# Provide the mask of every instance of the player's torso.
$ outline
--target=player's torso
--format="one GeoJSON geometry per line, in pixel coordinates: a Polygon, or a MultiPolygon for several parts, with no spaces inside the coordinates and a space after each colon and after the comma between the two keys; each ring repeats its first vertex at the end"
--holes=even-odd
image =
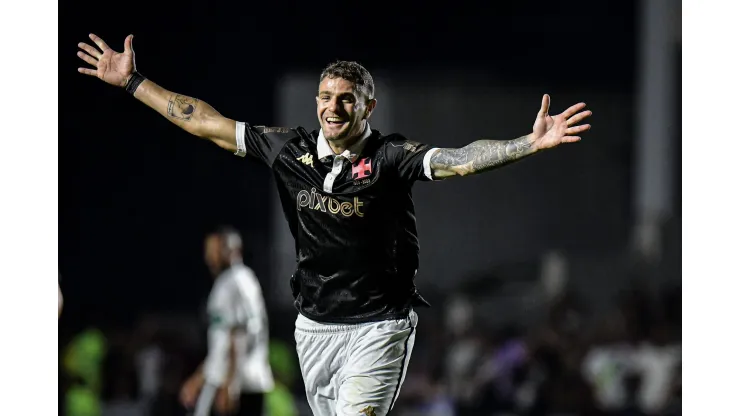
{"type": "Polygon", "coordinates": [[[397,197],[401,190],[392,170],[386,166],[382,138],[375,134],[370,137],[361,153],[353,162],[348,159],[327,157],[322,161],[319,157],[314,136],[306,133],[306,137],[288,142],[273,166],[284,211],[289,220],[292,231],[301,249],[312,250],[314,245],[322,250],[340,249],[345,250],[350,247],[362,248],[372,250],[394,238],[396,212],[403,210],[397,197]]]}
{"type": "Polygon", "coordinates": [[[418,265],[418,251],[410,192],[407,186],[398,179],[397,172],[389,161],[385,160],[385,139],[376,132],[368,138],[355,161],[336,159],[331,156],[323,161],[319,159],[315,132],[309,135],[303,131],[300,138],[289,141],[276,159],[273,168],[284,212],[296,242],[297,267],[291,283],[300,310],[315,319],[321,318],[328,322],[357,321],[367,317],[392,316],[401,312],[413,289],[413,276],[418,265]]]}

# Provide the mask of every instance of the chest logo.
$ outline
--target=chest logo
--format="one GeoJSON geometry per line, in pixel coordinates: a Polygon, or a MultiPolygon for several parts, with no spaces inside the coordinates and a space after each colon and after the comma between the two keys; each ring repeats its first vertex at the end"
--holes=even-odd
{"type": "Polygon", "coordinates": [[[364,178],[368,176],[372,173],[372,163],[370,158],[364,158],[357,162],[352,166],[352,179],[355,180],[364,178]]]}
{"type": "Polygon", "coordinates": [[[296,159],[307,165],[311,167],[315,167],[313,165],[313,156],[309,153],[308,152],[302,156],[301,156],[296,159]]]}
{"type": "Polygon", "coordinates": [[[329,196],[320,194],[314,187],[310,192],[302,189],[297,195],[297,210],[300,211],[305,208],[317,211],[326,212],[336,215],[340,214],[345,217],[350,217],[355,216],[360,217],[364,217],[365,213],[362,211],[364,203],[357,197],[353,198],[352,202],[339,200],[329,196]]]}

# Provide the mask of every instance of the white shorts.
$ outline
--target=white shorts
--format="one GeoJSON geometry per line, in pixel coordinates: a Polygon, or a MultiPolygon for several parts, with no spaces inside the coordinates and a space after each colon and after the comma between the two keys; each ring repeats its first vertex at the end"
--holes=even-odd
{"type": "Polygon", "coordinates": [[[315,416],[363,416],[382,416],[388,414],[396,400],[405,377],[415,338],[415,330],[418,318],[412,310],[408,318],[358,324],[324,324],[313,321],[299,314],[296,323],[295,337],[297,344],[297,352],[309,404],[315,416]]]}

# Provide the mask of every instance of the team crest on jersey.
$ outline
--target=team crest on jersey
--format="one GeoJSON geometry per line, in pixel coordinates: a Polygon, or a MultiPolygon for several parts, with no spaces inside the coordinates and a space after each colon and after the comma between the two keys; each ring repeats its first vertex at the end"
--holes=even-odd
{"type": "Polygon", "coordinates": [[[296,159],[300,161],[306,165],[313,167],[313,156],[309,153],[308,152],[305,154],[297,158],[296,159]]]}
{"type": "Polygon", "coordinates": [[[372,160],[368,157],[362,159],[354,164],[353,163],[352,170],[352,179],[357,180],[362,179],[368,176],[372,173],[372,160]]]}

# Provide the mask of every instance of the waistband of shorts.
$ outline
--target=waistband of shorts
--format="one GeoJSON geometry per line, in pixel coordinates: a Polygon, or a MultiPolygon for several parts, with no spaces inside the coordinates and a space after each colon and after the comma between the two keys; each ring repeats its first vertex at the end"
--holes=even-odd
{"type": "Polygon", "coordinates": [[[315,321],[299,313],[295,325],[296,329],[302,332],[314,334],[331,334],[352,332],[364,326],[375,323],[373,322],[350,324],[345,324],[323,323],[315,321]]]}
{"type": "Polygon", "coordinates": [[[408,315],[404,318],[392,318],[383,320],[354,323],[328,323],[318,322],[311,319],[300,313],[299,313],[295,323],[296,330],[306,333],[315,334],[334,334],[351,332],[357,330],[366,326],[375,325],[385,322],[396,321],[403,321],[408,320],[411,326],[415,326],[417,319],[415,311],[411,309],[408,315]]]}

